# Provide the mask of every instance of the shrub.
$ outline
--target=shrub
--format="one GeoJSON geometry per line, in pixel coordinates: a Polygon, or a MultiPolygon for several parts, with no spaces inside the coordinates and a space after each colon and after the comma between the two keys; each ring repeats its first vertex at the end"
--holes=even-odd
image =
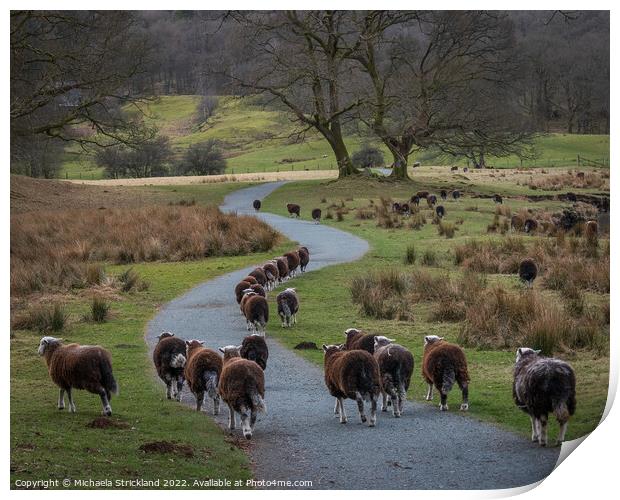
{"type": "Polygon", "coordinates": [[[338,209],[337,211],[336,209],[336,221],[338,222],[342,222],[344,219],[344,213],[342,209],[338,209]]]}
{"type": "Polygon", "coordinates": [[[363,208],[361,207],[356,209],[355,218],[361,220],[367,220],[374,219],[376,215],[376,211],[372,208],[363,208]]]}
{"type": "Polygon", "coordinates": [[[120,289],[124,292],[129,292],[133,290],[142,291],[148,289],[149,284],[141,279],[137,273],[132,269],[134,268],[129,268],[118,276],[118,281],[120,285],[120,289]]]}
{"type": "Polygon", "coordinates": [[[85,274],[86,284],[90,286],[97,285],[101,285],[105,280],[106,275],[105,273],[105,269],[102,265],[98,264],[90,264],[86,266],[86,270],[85,274]]]}
{"type": "Polygon", "coordinates": [[[351,160],[354,166],[358,168],[363,168],[382,167],[384,164],[384,157],[382,151],[375,147],[368,145],[364,145],[361,149],[357,151],[351,156],[351,160]]]}
{"type": "Polygon", "coordinates": [[[91,304],[91,317],[93,321],[98,322],[102,322],[106,321],[109,313],[110,307],[108,303],[104,299],[98,298],[94,298],[91,304]]]}
{"type": "Polygon", "coordinates": [[[431,249],[426,249],[422,254],[421,259],[421,263],[426,266],[434,266],[437,264],[438,260],[437,255],[435,251],[431,249]]]}
{"type": "Polygon", "coordinates": [[[404,263],[410,265],[415,263],[416,259],[416,254],[415,245],[411,244],[407,246],[404,258],[404,263]]]}
{"type": "Polygon", "coordinates": [[[333,212],[332,214],[331,210],[328,210],[325,216],[325,219],[333,219],[333,212]]]}
{"type": "Polygon", "coordinates": [[[22,315],[14,318],[13,324],[13,328],[18,329],[35,330],[41,332],[57,332],[63,330],[68,320],[68,313],[65,312],[64,306],[58,303],[51,305],[34,307],[28,310],[22,315]]]}
{"type": "Polygon", "coordinates": [[[406,296],[407,284],[405,277],[393,269],[388,269],[371,273],[370,275],[354,278],[351,283],[350,290],[353,302],[360,306],[360,311],[363,315],[379,319],[388,319],[409,320],[414,318],[406,296]]]}
{"type": "Polygon", "coordinates": [[[415,230],[420,230],[426,223],[426,219],[423,214],[419,211],[418,211],[414,213],[413,213],[410,218],[408,223],[408,227],[415,230]]]}
{"type": "Polygon", "coordinates": [[[448,222],[441,220],[438,225],[438,232],[440,236],[444,236],[447,238],[453,238],[456,228],[454,223],[448,222]]]}

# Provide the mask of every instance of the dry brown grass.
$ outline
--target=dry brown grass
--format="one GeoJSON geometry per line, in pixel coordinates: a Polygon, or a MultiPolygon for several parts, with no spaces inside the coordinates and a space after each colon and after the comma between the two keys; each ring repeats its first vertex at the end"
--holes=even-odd
{"type": "Polygon", "coordinates": [[[579,172],[569,171],[565,173],[536,178],[531,178],[527,183],[531,190],[542,189],[552,191],[558,191],[566,188],[589,189],[594,189],[609,190],[609,181],[607,176],[602,173],[594,171],[586,172],[579,172]]]}

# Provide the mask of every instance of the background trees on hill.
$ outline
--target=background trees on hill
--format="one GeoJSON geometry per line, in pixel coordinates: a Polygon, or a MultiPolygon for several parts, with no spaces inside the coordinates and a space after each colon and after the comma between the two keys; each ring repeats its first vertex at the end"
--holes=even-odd
{"type": "Polygon", "coordinates": [[[200,143],[190,145],[185,153],[179,169],[182,174],[187,175],[208,175],[223,174],[226,167],[226,162],[216,140],[211,140],[200,143]]]}

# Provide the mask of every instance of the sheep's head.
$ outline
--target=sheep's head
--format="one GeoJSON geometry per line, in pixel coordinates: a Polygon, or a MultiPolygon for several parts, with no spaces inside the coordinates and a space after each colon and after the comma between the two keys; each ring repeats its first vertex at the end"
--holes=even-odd
{"type": "Polygon", "coordinates": [[[224,360],[230,359],[231,358],[240,357],[240,350],[241,346],[229,345],[228,346],[220,347],[218,350],[224,354],[224,360]]]}
{"type": "Polygon", "coordinates": [[[392,339],[390,339],[384,336],[376,336],[374,339],[374,348],[377,349],[384,346],[388,345],[395,341],[392,339]]]}
{"type": "Polygon", "coordinates": [[[157,336],[158,340],[160,341],[164,339],[164,338],[173,337],[175,334],[171,332],[167,331],[163,331],[160,335],[157,336]]]}
{"type": "Polygon", "coordinates": [[[46,336],[41,339],[38,349],[38,355],[43,356],[48,348],[52,345],[59,344],[61,343],[63,339],[59,339],[54,337],[48,336],[46,336]]]}
{"type": "Polygon", "coordinates": [[[294,294],[296,293],[296,289],[294,288],[288,288],[283,291],[285,292],[289,292],[294,294]]]}
{"type": "Polygon", "coordinates": [[[185,342],[186,346],[186,353],[188,357],[190,352],[195,349],[200,348],[204,345],[204,341],[196,340],[197,339],[193,339],[185,342]]]}
{"type": "Polygon", "coordinates": [[[516,356],[516,360],[517,364],[523,357],[535,355],[536,356],[541,352],[540,350],[536,350],[529,348],[525,347],[521,347],[517,349],[516,356]]]}
{"type": "Polygon", "coordinates": [[[430,345],[443,340],[445,338],[435,335],[428,335],[430,336],[425,336],[424,341],[424,346],[430,345]]]}
{"type": "Polygon", "coordinates": [[[344,334],[347,338],[348,339],[352,337],[353,336],[358,335],[361,331],[357,329],[353,328],[348,328],[350,329],[345,330],[344,334]]]}
{"type": "Polygon", "coordinates": [[[332,353],[337,352],[344,350],[344,344],[336,345],[327,345],[323,344],[322,348],[323,348],[324,353],[327,357],[327,355],[332,353]]]}
{"type": "Polygon", "coordinates": [[[244,290],[243,289],[243,294],[246,295],[250,296],[253,295],[257,295],[257,294],[253,289],[249,288],[244,290]]]}

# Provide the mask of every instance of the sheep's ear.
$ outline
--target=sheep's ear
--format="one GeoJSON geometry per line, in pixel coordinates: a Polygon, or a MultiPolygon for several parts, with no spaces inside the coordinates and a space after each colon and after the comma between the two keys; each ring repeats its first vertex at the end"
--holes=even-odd
{"type": "Polygon", "coordinates": [[[198,342],[202,345],[204,345],[205,342],[204,341],[200,341],[198,342]]]}
{"type": "Polygon", "coordinates": [[[324,352],[328,351],[327,350],[327,345],[323,344],[322,347],[324,352]]]}
{"type": "Polygon", "coordinates": [[[395,342],[395,339],[388,339],[390,338],[386,339],[390,342],[395,342]]]}
{"type": "Polygon", "coordinates": [[[220,347],[219,350],[220,352],[225,353],[224,349],[220,347]]]}
{"type": "Polygon", "coordinates": [[[438,340],[444,340],[444,337],[439,337],[438,340]]]}
{"type": "Polygon", "coordinates": [[[190,341],[185,340],[187,341],[185,341],[186,346],[189,346],[190,345],[190,341]]]}
{"type": "Polygon", "coordinates": [[[239,345],[236,347],[239,351],[242,347],[242,345],[239,345]]]}
{"type": "Polygon", "coordinates": [[[522,355],[523,352],[521,347],[517,349],[517,353],[518,355],[522,355]]]}
{"type": "Polygon", "coordinates": [[[541,353],[541,350],[536,350],[534,351],[537,355],[541,353]]]}
{"type": "Polygon", "coordinates": [[[428,344],[429,340],[429,336],[425,336],[424,338],[425,342],[427,342],[428,344]]]}

